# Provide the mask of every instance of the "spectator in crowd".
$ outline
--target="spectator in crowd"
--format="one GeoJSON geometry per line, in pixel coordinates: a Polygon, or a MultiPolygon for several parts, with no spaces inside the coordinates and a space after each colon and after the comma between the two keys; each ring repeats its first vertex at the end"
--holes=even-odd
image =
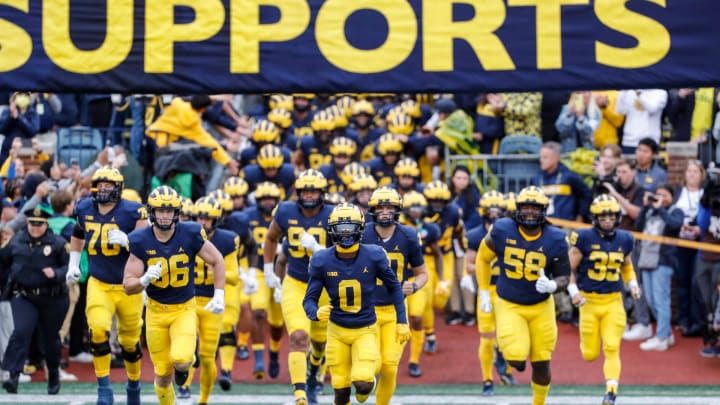
{"type": "Polygon", "coordinates": [[[555,126],[559,135],[559,139],[562,146],[561,151],[563,153],[571,152],[579,148],[588,149],[592,150],[594,147],[594,134],[599,124],[601,117],[600,112],[590,91],[579,91],[572,94],[567,104],[562,107],[560,114],[556,117],[555,126]]]}
{"type": "Polygon", "coordinates": [[[561,145],[552,141],[544,143],[540,150],[540,171],[536,177],[535,184],[541,187],[550,200],[550,204],[548,208],[548,215],[557,218],[581,221],[590,215],[588,211],[592,197],[592,193],[579,175],[573,172],[560,161],[561,145]]]}
{"type": "Polygon", "coordinates": [[[670,140],[679,142],[696,141],[703,141],[707,132],[712,128],[715,108],[715,88],[681,88],[669,90],[666,113],[673,128],[673,134],[670,140]]]}
{"type": "Polygon", "coordinates": [[[57,96],[62,107],[60,111],[54,114],[54,124],[60,127],[67,127],[80,126],[84,124],[83,118],[86,114],[86,104],[84,95],[76,93],[59,93],[57,96]]]}
{"type": "MultiPolygon", "coordinates": [[[[694,278],[697,249],[678,247],[678,265],[674,274],[675,289],[677,300],[677,310],[678,314],[677,325],[684,336],[699,336],[704,315],[704,310],[701,305],[702,300],[697,299],[700,295],[700,291],[694,278]]],[[[700,160],[691,160],[688,164],[684,174],[683,185],[676,193],[678,196],[675,206],[683,211],[684,219],[682,229],[678,237],[689,240],[697,240],[696,235],[691,229],[692,225],[696,223],[701,198],[704,191],[701,187],[705,179],[705,170],[700,160]]]]}
{"type": "Polygon", "coordinates": [[[5,135],[0,152],[0,162],[4,162],[9,155],[14,138],[20,138],[29,139],[33,137],[38,133],[40,122],[39,117],[32,103],[32,98],[30,93],[26,92],[16,92],[11,96],[10,101],[9,108],[3,109],[0,113],[0,133],[5,135]]]}
{"type": "Polygon", "coordinates": [[[467,166],[458,164],[452,172],[450,189],[452,194],[452,201],[456,203],[462,210],[462,219],[468,229],[475,227],[481,223],[481,219],[478,213],[479,202],[481,194],[476,184],[473,183],[471,173],[467,166]]]}
{"type": "Polygon", "coordinates": [[[495,105],[495,111],[504,118],[505,136],[520,135],[532,135],[542,139],[541,128],[541,114],[542,93],[503,93],[500,100],[491,100],[491,104],[495,105]]]}
{"type": "Polygon", "coordinates": [[[635,152],[636,166],[636,178],[639,184],[643,186],[646,191],[653,192],[657,185],[667,183],[667,173],[655,160],[659,151],[659,144],[649,136],[640,140],[635,152]]]}
{"type": "Polygon", "coordinates": [[[542,137],[543,142],[552,141],[557,141],[560,139],[558,131],[555,125],[555,121],[560,114],[562,109],[566,104],[572,93],[572,92],[564,90],[554,90],[552,91],[546,91],[542,92],[542,96],[541,111],[540,115],[541,119],[542,137]]]}
{"type": "Polygon", "coordinates": [[[501,99],[498,95],[491,93],[479,94],[475,115],[473,138],[480,144],[480,152],[483,154],[497,154],[500,140],[504,135],[504,121],[498,110],[501,99]]]}
{"type": "Polygon", "coordinates": [[[618,92],[614,90],[606,91],[594,91],[593,96],[596,104],[600,111],[602,117],[594,135],[595,148],[600,149],[606,145],[617,145],[619,141],[618,133],[624,122],[624,116],[616,112],[616,103],[618,92]]]}
{"type": "Polygon", "coordinates": [[[625,116],[625,123],[623,128],[622,147],[624,154],[633,154],[640,140],[648,136],[659,143],[661,136],[661,127],[662,113],[667,101],[667,91],[658,89],[636,89],[634,90],[624,90],[619,92],[616,107],[616,112],[625,116]]]}
{"type": "Polygon", "coordinates": [[[607,181],[602,183],[603,188],[620,203],[622,210],[622,216],[620,228],[626,230],[633,230],[635,221],[641,209],[644,193],[644,188],[636,181],[636,168],[635,163],[632,159],[622,158],[615,167],[616,177],[614,182],[607,181]]]}
{"type": "MultiPolygon", "coordinates": [[[[673,245],[663,245],[658,242],[643,239],[639,243],[637,267],[641,272],[644,295],[657,323],[656,335],[639,345],[642,350],[666,351],[674,343],[674,337],[671,330],[670,320],[671,316],[671,285],[673,272],[677,265],[677,248],[673,245]]],[[[684,214],[681,209],[672,206],[674,195],[673,187],[668,184],[662,184],[657,187],[654,194],[646,190],[643,199],[643,206],[635,221],[635,230],[640,231],[646,235],[676,237],[683,223],[684,214]]]]}
{"type": "Polygon", "coordinates": [[[600,151],[598,156],[593,163],[593,170],[595,174],[593,177],[593,187],[592,185],[593,197],[607,192],[602,184],[604,182],[614,182],[615,173],[615,169],[622,156],[622,149],[616,144],[606,144],[600,148],[600,151]]]}

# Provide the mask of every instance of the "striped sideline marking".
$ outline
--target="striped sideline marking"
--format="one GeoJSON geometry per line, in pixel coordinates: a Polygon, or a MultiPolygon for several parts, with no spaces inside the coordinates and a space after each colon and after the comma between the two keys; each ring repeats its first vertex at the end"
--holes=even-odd
{"type": "MultiPolygon", "coordinates": [[[[531,402],[531,396],[496,396],[490,397],[459,395],[424,395],[420,396],[404,395],[395,395],[391,404],[396,405],[448,404],[499,405],[517,405],[531,402]]],[[[620,396],[617,405],[720,405],[720,399],[700,396],[620,396]]],[[[25,404],[44,403],[76,405],[94,404],[98,396],[83,394],[49,396],[36,394],[34,395],[0,395],[0,403],[25,404]]],[[[233,404],[294,405],[294,401],[287,395],[214,395],[210,397],[210,402],[216,404],[233,404]]],[[[565,395],[549,396],[547,405],[572,405],[597,404],[600,398],[597,394],[593,396],[583,395],[577,396],[565,395]]],[[[158,403],[156,395],[142,395],[142,403],[158,403]]],[[[177,400],[177,405],[187,405],[196,403],[198,395],[194,395],[192,400],[177,400]]],[[[332,395],[325,395],[319,398],[319,404],[332,404],[332,395]]],[[[115,403],[124,403],[126,397],[122,395],[115,395],[115,403]]],[[[374,403],[374,396],[367,402],[374,403]]]]}

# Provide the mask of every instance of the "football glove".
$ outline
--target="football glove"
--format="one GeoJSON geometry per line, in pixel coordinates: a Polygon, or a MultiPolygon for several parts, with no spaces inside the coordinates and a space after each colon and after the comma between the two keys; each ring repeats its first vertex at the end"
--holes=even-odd
{"type": "Polygon", "coordinates": [[[557,289],[557,283],[553,280],[548,279],[545,274],[544,269],[540,269],[540,275],[538,279],[535,284],[536,291],[540,293],[546,293],[553,294],[557,289]]]}
{"type": "Polygon", "coordinates": [[[323,248],[321,246],[313,236],[308,233],[304,233],[301,239],[301,245],[305,248],[312,251],[313,253],[323,248]]]}
{"type": "Polygon", "coordinates": [[[329,305],[324,305],[318,308],[316,315],[318,321],[324,322],[328,321],[332,310],[332,305],[328,304],[329,305]]]}
{"type": "Polygon", "coordinates": [[[263,269],[266,284],[268,288],[272,288],[279,289],[281,285],[280,278],[276,275],[274,271],[274,267],[272,263],[265,263],[263,269]]]}
{"type": "Polygon", "coordinates": [[[122,231],[118,229],[113,229],[108,232],[108,242],[112,244],[116,244],[121,246],[127,248],[129,242],[127,234],[122,231]]]}
{"type": "Polygon", "coordinates": [[[78,282],[81,276],[81,271],[79,265],[81,253],[79,252],[70,251],[70,258],[68,266],[68,270],[66,274],[66,284],[73,284],[78,282]]]}
{"type": "Polygon", "coordinates": [[[162,266],[159,262],[147,267],[146,272],[140,278],[140,283],[143,287],[147,287],[150,283],[157,280],[161,277],[162,271],[162,266]]]}
{"type": "Polygon", "coordinates": [[[486,290],[480,290],[479,292],[480,304],[480,308],[482,312],[487,313],[491,313],[492,311],[492,305],[491,300],[490,291],[486,290]]]}
{"type": "Polygon", "coordinates": [[[476,292],[476,288],[471,275],[467,274],[465,274],[461,279],[460,283],[460,287],[465,290],[473,294],[476,292]]]}
{"type": "Polygon", "coordinates": [[[398,323],[396,327],[396,340],[398,344],[403,344],[409,341],[411,337],[411,332],[408,323],[398,323]]]}
{"type": "Polygon", "coordinates": [[[206,305],[204,309],[212,313],[217,314],[222,314],[224,310],[224,289],[215,289],[214,294],[212,298],[206,305]]]}
{"type": "Polygon", "coordinates": [[[252,267],[246,272],[243,268],[239,268],[239,277],[243,284],[243,292],[247,295],[251,295],[257,292],[259,288],[258,282],[256,276],[256,269],[252,267]]]}

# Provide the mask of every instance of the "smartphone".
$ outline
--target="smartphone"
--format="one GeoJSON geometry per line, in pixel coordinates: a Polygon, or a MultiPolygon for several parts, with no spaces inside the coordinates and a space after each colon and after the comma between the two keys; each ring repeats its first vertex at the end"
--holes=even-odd
{"type": "Polygon", "coordinates": [[[71,161],[71,166],[79,166],[79,162],[77,158],[72,158],[71,161]]]}

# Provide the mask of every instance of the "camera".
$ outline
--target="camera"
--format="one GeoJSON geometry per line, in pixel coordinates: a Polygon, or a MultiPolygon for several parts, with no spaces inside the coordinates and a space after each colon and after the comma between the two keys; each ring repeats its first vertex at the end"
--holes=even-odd
{"type": "Polygon", "coordinates": [[[720,169],[712,167],[707,172],[707,178],[703,194],[700,201],[702,206],[711,209],[720,209],[720,169]]]}
{"type": "Polygon", "coordinates": [[[620,188],[616,182],[613,176],[608,175],[603,177],[594,177],[593,180],[592,193],[593,191],[593,198],[603,194],[608,194],[609,190],[605,187],[604,183],[611,183],[616,190],[620,188]]]}
{"type": "Polygon", "coordinates": [[[648,200],[653,203],[658,201],[658,198],[654,195],[650,195],[649,197],[648,195],[648,200]]]}

